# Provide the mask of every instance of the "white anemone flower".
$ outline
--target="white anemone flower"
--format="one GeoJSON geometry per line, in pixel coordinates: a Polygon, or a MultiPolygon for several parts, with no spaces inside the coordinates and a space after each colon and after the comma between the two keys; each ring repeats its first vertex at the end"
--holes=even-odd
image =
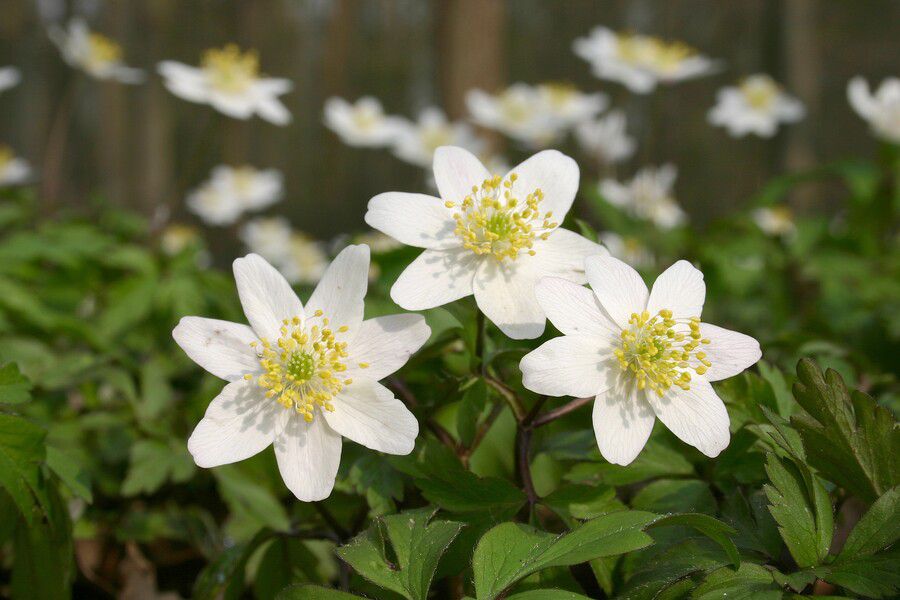
{"type": "Polygon", "coordinates": [[[779,236],[786,237],[794,234],[796,230],[792,211],[786,206],[776,206],[772,207],[762,207],[755,209],[752,213],[752,217],[757,226],[766,234],[772,236],[779,236]]]}
{"type": "Polygon", "coordinates": [[[324,121],[327,127],[337,134],[345,144],[356,147],[386,147],[393,144],[404,125],[404,119],[386,115],[381,104],[376,98],[367,96],[359,99],[352,104],[341,98],[333,97],[326,100],[324,108],[324,121]]]}
{"type": "Polygon", "coordinates": [[[200,317],[183,317],[173,332],[174,339],[194,362],[228,383],[211,404],[188,440],[188,449],[199,467],[209,468],[245,460],[273,444],[278,466],[286,486],[301,501],[318,501],[330,496],[340,461],[343,436],[372,450],[404,456],[412,451],[419,426],[411,412],[379,381],[399,369],[428,339],[431,332],[421,315],[400,314],[363,320],[370,250],[365,246],[350,246],[337,256],[304,306],[285,279],[261,257],[252,254],[234,261],[234,273],[241,303],[250,326],[200,317]]]}
{"type": "Polygon", "coordinates": [[[166,87],[174,95],[191,102],[210,105],[219,112],[236,119],[247,120],[255,114],[272,124],[283,126],[291,122],[291,115],[278,97],[292,90],[292,84],[288,79],[263,77],[260,73],[258,52],[251,50],[244,52],[235,44],[229,44],[220,49],[209,49],[203,55],[200,67],[195,67],[174,61],[164,61],[158,64],[158,72],[163,76],[166,87]]]}
{"type": "Polygon", "coordinates": [[[568,128],[586,120],[591,119],[608,107],[609,103],[608,97],[600,93],[584,93],[571,84],[552,82],[537,84],[536,89],[543,108],[551,117],[559,122],[561,127],[568,128]]]}
{"type": "Polygon", "coordinates": [[[12,150],[6,146],[0,145],[0,187],[19,185],[28,180],[32,173],[31,168],[27,161],[16,156],[12,150]]]}
{"type": "Polygon", "coordinates": [[[610,231],[598,233],[598,238],[608,250],[611,256],[617,258],[638,269],[643,269],[651,267],[654,263],[654,257],[651,251],[635,237],[631,236],[623,236],[610,231]]]}
{"type": "Polygon", "coordinates": [[[84,20],[74,17],[69,23],[67,30],[54,25],[49,31],[50,38],[58,48],[66,63],[83,71],[92,77],[103,80],[114,80],[128,84],[141,83],[145,77],[143,70],[126,66],[123,60],[123,51],[121,46],[110,38],[90,30],[84,20]]]}
{"type": "Polygon", "coordinates": [[[713,73],[718,69],[716,62],[681,42],[669,42],[647,35],[614,32],[606,27],[598,26],[586,37],[577,39],[572,43],[575,54],[589,62],[596,77],[621,83],[633,92],[642,94],[652,92],[659,83],[668,84],[713,73]]]}
{"type": "Polygon", "coordinates": [[[283,178],[281,173],[274,169],[261,170],[250,166],[231,167],[222,165],[215,168],[212,172],[210,183],[230,191],[238,199],[244,210],[251,211],[262,210],[272,205],[281,199],[283,192],[283,178]]]}
{"type": "Polygon", "coordinates": [[[439,198],[413,193],[387,192],[370,199],[365,219],[370,226],[408,245],[425,248],[424,252],[405,269],[391,289],[391,298],[406,310],[421,310],[436,307],[473,294],[481,312],[512,339],[536,338],[543,332],[546,318],[534,295],[534,284],[542,276],[555,275],[577,283],[585,283],[584,258],[592,254],[607,254],[604,248],[571,231],[559,227],[574,200],[579,184],[579,170],[575,161],[555,150],[541,151],[502,176],[491,174],[475,156],[461,148],[441,147],[435,153],[434,172],[439,198]]]}
{"type": "Polygon", "coordinates": [[[874,95],[870,91],[868,83],[861,77],[854,77],[848,85],[848,97],[851,105],[858,114],[869,123],[875,135],[894,144],[900,144],[900,78],[892,77],[886,79],[882,82],[874,95]]]}
{"type": "Polygon", "coordinates": [[[421,113],[416,123],[403,123],[398,129],[394,142],[394,154],[400,159],[413,165],[426,167],[432,164],[434,153],[438,147],[451,145],[461,147],[477,154],[484,150],[484,141],[477,137],[471,127],[463,122],[449,122],[443,110],[431,106],[421,113]]]}
{"type": "Polygon", "coordinates": [[[21,75],[18,69],[14,67],[0,67],[0,92],[10,89],[18,85],[21,80],[21,75]]]}
{"type": "Polygon", "coordinates": [[[242,204],[232,191],[208,182],[188,194],[186,202],[188,209],[202,219],[205,224],[216,226],[226,226],[235,223],[244,211],[242,204]]]}
{"type": "Polygon", "coordinates": [[[288,281],[293,284],[314,284],[321,279],[328,265],[328,258],[323,244],[300,232],[296,232],[291,235],[285,255],[277,265],[279,269],[288,281]]]}
{"type": "Polygon", "coordinates": [[[780,124],[797,122],[803,118],[805,111],[802,103],[789,95],[769,76],[762,73],[746,78],[739,86],[725,87],[717,93],[717,104],[708,112],[708,121],[713,125],[725,127],[732,137],[742,137],[748,134],[755,134],[761,137],[772,137],[776,132],[780,124]]]}
{"type": "Polygon", "coordinates": [[[579,123],[575,129],[575,136],[581,147],[601,164],[610,165],[619,163],[631,157],[636,149],[636,140],[627,134],[625,114],[621,111],[616,110],[597,120],[589,120],[579,123]]]}
{"type": "Polygon", "coordinates": [[[239,237],[251,252],[259,255],[271,263],[278,265],[287,259],[291,237],[293,233],[292,227],[286,218],[279,216],[271,217],[257,217],[245,223],[239,231],[239,237]]]}
{"type": "Polygon", "coordinates": [[[547,110],[547,104],[537,88],[523,83],[516,83],[496,95],[477,89],[469,91],[466,96],[467,107],[474,122],[484,127],[498,131],[530,148],[539,148],[551,145],[561,136],[564,130],[564,123],[547,110]]]}
{"type": "Polygon", "coordinates": [[[658,168],[646,167],[640,170],[630,182],[624,184],[612,179],[603,180],[600,184],[600,193],[609,203],[622,209],[628,214],[640,219],[649,220],[662,229],[671,229],[684,223],[687,217],[672,195],[672,188],[677,175],[677,170],[673,165],[667,164],[658,168]]]}
{"type": "Polygon", "coordinates": [[[633,461],[647,442],[656,418],[684,442],[714,458],[730,443],[729,419],[725,406],[709,383],[739,374],[759,360],[761,354],[758,342],[749,336],[702,322],[700,316],[706,296],[702,273],[684,260],[676,263],[659,276],[650,292],[637,272],[620,260],[608,257],[588,257],[585,268],[592,290],[552,277],[540,280],[535,292],[550,321],[564,334],[545,343],[522,359],[523,385],[536,393],[554,396],[594,397],[593,426],[601,455],[609,462],[625,466],[633,461]]]}

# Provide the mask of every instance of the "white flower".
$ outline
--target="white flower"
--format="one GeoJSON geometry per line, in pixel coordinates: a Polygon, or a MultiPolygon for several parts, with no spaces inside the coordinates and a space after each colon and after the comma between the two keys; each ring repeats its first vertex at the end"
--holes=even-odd
{"type": "Polygon", "coordinates": [[[194,362],[229,383],[213,401],[188,440],[188,449],[199,467],[208,468],[248,459],[273,444],[279,469],[286,486],[302,501],[322,500],[331,494],[339,464],[343,436],[376,451],[403,455],[412,452],[419,427],[414,415],[378,381],[398,370],[429,337],[430,331],[421,315],[401,314],[363,320],[370,250],[364,246],[350,246],[337,256],[304,307],[285,279],[261,257],[251,254],[234,262],[234,272],[241,303],[250,326],[200,317],[184,317],[172,333],[175,340],[194,362]]]}
{"type": "Polygon", "coordinates": [[[769,75],[760,74],[747,77],[738,87],[727,87],[720,90],[717,95],[717,104],[708,112],[708,121],[714,125],[725,127],[732,137],[742,137],[751,133],[763,137],[772,137],[781,123],[791,123],[801,120],[805,113],[802,102],[788,95],[769,75]]]}
{"type": "Polygon", "coordinates": [[[772,236],[791,236],[795,231],[795,226],[792,212],[787,206],[776,206],[774,207],[763,207],[755,209],[752,213],[752,217],[757,226],[765,233],[772,236]]]}
{"type": "Polygon", "coordinates": [[[536,393],[554,396],[594,397],[593,425],[600,452],[607,461],[621,465],[630,464],[646,444],[656,417],[683,441],[714,458],[729,444],[729,418],[723,403],[709,383],[738,374],[759,360],[761,354],[758,342],[751,337],[699,321],[706,294],[702,273],[685,261],[679,261],[659,276],[650,292],[636,271],[614,257],[589,257],[586,262],[587,277],[593,291],[558,278],[544,278],[537,284],[536,295],[551,322],[564,334],[543,344],[522,359],[523,385],[536,393]]]}
{"type": "Polygon", "coordinates": [[[579,168],[572,159],[554,150],[543,151],[531,157],[504,176],[490,174],[475,156],[460,148],[442,147],[435,152],[434,174],[440,198],[414,193],[387,192],[370,199],[365,219],[370,226],[408,245],[425,248],[424,252],[406,268],[392,288],[390,297],[406,310],[421,310],[436,307],[473,294],[480,310],[509,337],[520,339],[538,337],[544,329],[545,317],[534,295],[534,283],[543,275],[556,275],[578,283],[585,282],[583,262],[587,255],[607,253],[605,249],[573,232],[559,228],[575,197],[579,183],[579,168]]]}
{"type": "Polygon", "coordinates": [[[224,226],[234,224],[243,212],[243,205],[231,191],[207,182],[195,190],[189,193],[186,203],[189,210],[200,217],[207,225],[224,226]]]}
{"type": "Polygon", "coordinates": [[[874,95],[870,91],[868,84],[862,77],[854,77],[848,85],[848,96],[850,103],[856,112],[869,123],[875,135],[895,144],[900,144],[900,78],[892,77],[888,78],[883,81],[874,95]]]}
{"type": "Polygon", "coordinates": [[[362,97],[352,104],[341,98],[333,97],[326,100],[324,108],[324,121],[327,127],[333,131],[348,145],[359,147],[385,147],[393,144],[404,124],[402,119],[385,115],[381,103],[374,97],[362,97]]]}
{"type": "Polygon", "coordinates": [[[14,67],[0,67],[0,92],[1,92],[14,87],[20,82],[21,78],[19,70],[14,67]]]}
{"type": "Polygon", "coordinates": [[[575,137],[583,149],[597,159],[600,163],[608,165],[615,164],[628,159],[633,155],[636,147],[636,140],[626,132],[626,119],[623,112],[616,110],[597,120],[586,120],[575,126],[575,137]]]}
{"type": "Polygon", "coordinates": [[[399,248],[404,245],[395,239],[379,231],[369,231],[355,236],[355,242],[361,244],[365,244],[369,246],[373,253],[378,254],[386,253],[399,248]]]}
{"type": "Polygon", "coordinates": [[[175,256],[190,246],[199,242],[200,238],[200,234],[196,228],[188,225],[174,223],[165,227],[160,236],[160,248],[164,254],[171,256],[175,256]]]}
{"type": "Polygon", "coordinates": [[[596,77],[619,82],[635,93],[648,93],[654,90],[658,83],[672,83],[709,74],[717,70],[716,62],[680,42],[667,42],[654,37],[636,34],[617,33],[601,26],[592,30],[588,37],[576,39],[573,44],[574,53],[589,62],[596,77]]]}
{"type": "Polygon", "coordinates": [[[621,236],[613,232],[602,232],[598,234],[598,238],[609,251],[610,255],[621,260],[638,269],[648,268],[654,264],[654,259],[653,255],[637,238],[629,236],[621,236]]]}
{"type": "Polygon", "coordinates": [[[686,216],[673,197],[671,192],[677,173],[676,167],[668,164],[658,168],[646,167],[639,171],[627,185],[611,179],[603,180],[600,185],[600,193],[609,203],[622,209],[627,213],[635,217],[653,222],[658,228],[671,229],[685,222],[686,216]]]}
{"type": "Polygon", "coordinates": [[[218,111],[230,117],[245,120],[256,114],[265,120],[276,125],[287,125],[291,120],[290,114],[278,97],[292,90],[292,84],[288,79],[261,77],[259,71],[259,58],[255,51],[242,52],[236,44],[229,44],[222,48],[207,50],[204,54],[199,68],[173,61],[163,61],[157,66],[168,90],[175,95],[187,101],[210,105],[218,111]]]}
{"type": "Polygon", "coordinates": [[[23,159],[16,157],[12,150],[6,146],[0,145],[0,187],[11,186],[21,184],[30,177],[32,172],[28,162],[23,159]]]}
{"type": "Polygon", "coordinates": [[[286,218],[279,216],[272,217],[260,217],[250,220],[242,226],[239,232],[239,237],[252,253],[258,254],[271,263],[278,265],[287,260],[292,233],[292,227],[286,218]]]}
{"type": "Polygon", "coordinates": [[[404,123],[399,127],[394,142],[394,154],[400,159],[417,166],[431,166],[435,150],[439,147],[449,145],[462,147],[476,154],[483,150],[484,142],[478,138],[468,124],[461,122],[449,122],[443,111],[435,107],[430,107],[421,113],[417,123],[404,123]]]}
{"type": "Polygon", "coordinates": [[[293,284],[314,284],[321,279],[328,265],[327,256],[322,243],[316,241],[304,234],[298,232],[291,235],[286,254],[278,264],[279,270],[283,273],[287,280],[293,284]]]}
{"type": "Polygon", "coordinates": [[[467,106],[474,122],[488,128],[494,129],[529,147],[538,148],[552,145],[570,128],[582,120],[591,118],[604,109],[608,102],[603,94],[586,94],[567,84],[545,83],[534,86],[517,82],[496,96],[477,89],[468,92],[466,98],[467,106]]]}
{"type": "Polygon", "coordinates": [[[282,174],[275,169],[261,170],[250,166],[232,167],[222,165],[213,169],[210,183],[227,190],[234,194],[245,211],[262,210],[281,200],[283,190],[282,174]]]}
{"type": "Polygon", "coordinates": [[[82,70],[94,78],[106,80],[114,80],[128,84],[139,84],[145,79],[143,70],[127,67],[123,61],[123,51],[120,45],[104,35],[90,31],[85,22],[77,17],[69,21],[67,30],[54,25],[49,31],[50,38],[59,49],[66,63],[82,70]]]}

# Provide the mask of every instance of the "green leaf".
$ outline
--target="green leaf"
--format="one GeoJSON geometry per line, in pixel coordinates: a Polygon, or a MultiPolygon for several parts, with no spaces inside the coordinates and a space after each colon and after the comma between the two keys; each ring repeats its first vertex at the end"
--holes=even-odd
{"type": "Polygon", "coordinates": [[[90,503],[92,499],[91,483],[89,474],[80,462],[69,453],[53,446],[47,446],[46,451],[46,464],[66,485],[72,493],[90,503]]]}
{"type": "Polygon", "coordinates": [[[276,600],[359,600],[364,597],[337,590],[310,584],[300,584],[284,589],[276,596],[276,600]]]}
{"type": "Polygon", "coordinates": [[[562,486],[541,500],[541,503],[549,507],[561,516],[579,519],[589,519],[609,513],[625,509],[625,505],[615,497],[615,488],[608,486],[591,486],[575,484],[570,484],[562,486]]]}
{"type": "Polygon", "coordinates": [[[593,484],[600,483],[617,486],[635,483],[658,477],[672,477],[678,475],[695,475],[693,466],[678,450],[676,445],[664,440],[652,439],[631,465],[624,467],[604,462],[577,464],[565,477],[572,482],[593,484]]]}
{"type": "Polygon", "coordinates": [[[304,581],[321,581],[317,574],[315,569],[318,559],[307,547],[304,540],[285,536],[278,536],[265,547],[260,549],[260,558],[255,574],[253,584],[254,597],[259,600],[271,599],[277,596],[280,591],[292,584],[304,581]]]}
{"type": "Polygon", "coordinates": [[[228,505],[232,514],[252,518],[261,526],[267,526],[276,531],[287,531],[290,527],[290,521],[286,511],[276,496],[258,481],[247,474],[236,464],[215,469],[213,473],[219,485],[219,489],[222,497],[228,505]]]}
{"type": "Polygon", "coordinates": [[[716,510],[716,503],[708,484],[700,480],[682,479],[660,479],[645,486],[633,498],[631,504],[634,508],[660,513],[675,512],[683,512],[715,514],[716,510]]]}
{"type": "Polygon", "coordinates": [[[728,525],[708,515],[695,513],[687,513],[662,516],[656,519],[647,529],[665,526],[684,526],[693,528],[715,542],[725,551],[732,563],[736,567],[740,565],[740,554],[730,536],[736,531],[728,525]]]}
{"type": "Polygon", "coordinates": [[[619,554],[642,548],[652,543],[652,538],[642,530],[656,518],[655,514],[639,511],[621,511],[599,517],[584,523],[565,534],[558,536],[516,523],[503,523],[489,530],[481,539],[476,547],[473,559],[473,569],[478,600],[494,599],[519,580],[544,568],[577,564],[601,557],[619,554]]]}
{"type": "Polygon", "coordinates": [[[857,558],[851,557],[834,564],[814,569],[815,574],[826,581],[840,586],[862,596],[877,598],[896,598],[900,589],[900,548],[893,548],[887,551],[857,558]]]}
{"type": "Polygon", "coordinates": [[[20,373],[18,366],[14,363],[9,363],[0,367],[0,403],[9,404],[18,404],[27,402],[31,400],[31,383],[25,376],[20,373]]]}
{"type": "Polygon", "coordinates": [[[0,413],[0,483],[10,495],[21,513],[29,523],[33,523],[35,503],[41,504],[43,509],[47,510],[46,502],[42,502],[44,483],[40,468],[45,456],[44,440],[46,431],[29,421],[17,416],[0,413]]]}
{"type": "Polygon", "coordinates": [[[832,369],[823,374],[813,361],[804,358],[798,365],[798,381],[794,386],[794,395],[805,412],[792,416],[791,421],[802,437],[809,464],[826,478],[869,502],[873,502],[889,489],[900,484],[900,430],[890,410],[879,406],[868,396],[860,392],[849,393],[840,375],[832,369]]]}
{"type": "Polygon", "coordinates": [[[463,524],[449,521],[431,521],[434,511],[427,508],[379,518],[374,526],[336,550],[338,555],[361,575],[379,586],[398,593],[410,600],[425,600],[439,560],[450,544],[460,532],[463,524]],[[387,555],[386,541],[390,543],[393,560],[387,555]]]}
{"type": "Polygon", "coordinates": [[[253,537],[249,542],[232,546],[222,552],[202,570],[194,584],[193,597],[197,600],[236,600],[242,597],[244,586],[244,572],[247,561],[256,549],[271,537],[272,533],[266,530],[262,530],[253,537]]]}
{"type": "Polygon", "coordinates": [[[843,548],[837,558],[835,562],[873,554],[894,544],[900,537],[900,487],[895,487],[888,491],[877,500],[860,520],[848,536],[843,548]]]}
{"type": "Polygon", "coordinates": [[[552,589],[536,589],[514,594],[507,597],[510,600],[591,600],[588,596],[564,590],[552,589]]]}
{"type": "Polygon", "coordinates": [[[779,525],[779,531],[791,554],[801,568],[819,565],[827,556],[833,533],[833,517],[829,498],[818,478],[810,473],[806,466],[783,461],[770,452],[766,468],[771,484],[763,487],[769,501],[771,514],[779,525]]]}
{"type": "Polygon", "coordinates": [[[772,558],[777,558],[781,553],[783,543],[777,525],[768,509],[765,494],[761,491],[756,491],[748,496],[737,490],[726,496],[722,510],[723,520],[735,528],[737,533],[734,537],[735,544],[740,548],[762,553],[772,558]]]}
{"type": "Polygon", "coordinates": [[[193,461],[182,446],[177,448],[160,441],[147,439],[138,441],[131,447],[131,458],[128,473],[122,485],[121,492],[123,496],[132,496],[144,493],[150,494],[156,491],[170,479],[184,481],[194,472],[193,461]]]}
{"type": "Polygon", "coordinates": [[[691,596],[691,600],[781,600],[782,592],[779,586],[774,581],[772,573],[760,565],[749,563],[745,563],[737,570],[727,567],[723,567],[708,574],[703,583],[694,590],[691,596]]]}

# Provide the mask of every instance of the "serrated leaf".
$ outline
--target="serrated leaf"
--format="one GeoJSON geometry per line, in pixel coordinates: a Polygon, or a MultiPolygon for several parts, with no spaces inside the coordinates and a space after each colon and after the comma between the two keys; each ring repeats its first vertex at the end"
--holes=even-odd
{"type": "Polygon", "coordinates": [[[590,600],[590,597],[569,591],[556,589],[537,589],[513,594],[507,597],[508,600],[590,600]]]}
{"type": "Polygon", "coordinates": [[[665,515],[654,520],[654,522],[647,529],[665,526],[684,526],[693,528],[715,542],[725,551],[732,563],[736,567],[740,565],[740,554],[730,536],[736,532],[733,528],[715,518],[708,515],[696,513],[681,514],[665,515]]]}
{"type": "Polygon", "coordinates": [[[496,598],[517,581],[544,568],[577,564],[601,557],[619,554],[642,548],[652,543],[652,538],[643,531],[644,527],[656,518],[655,514],[639,511],[619,511],[585,522],[567,533],[558,536],[516,523],[503,523],[489,530],[481,539],[476,547],[473,559],[473,569],[478,600],[490,600],[496,598]]]}
{"type": "Polygon", "coordinates": [[[873,502],[887,490],[900,484],[900,431],[891,412],[879,406],[868,396],[860,392],[849,393],[837,371],[829,370],[824,374],[811,360],[803,359],[798,366],[798,381],[794,386],[794,396],[805,411],[792,416],[791,422],[802,437],[809,464],[825,477],[869,502],[873,502]]]}
{"type": "Polygon", "coordinates": [[[0,483],[7,491],[27,522],[32,523],[35,517],[33,508],[39,503],[45,511],[49,508],[43,500],[43,478],[40,470],[40,466],[45,456],[45,449],[44,445],[45,431],[31,422],[18,416],[0,413],[0,483]]]}
{"type": "Polygon", "coordinates": [[[201,571],[194,584],[192,597],[198,600],[236,600],[242,596],[244,587],[244,571],[248,559],[259,546],[271,537],[272,532],[262,530],[247,543],[234,545],[224,550],[201,571]]]}
{"type": "Polygon", "coordinates": [[[858,595],[875,598],[896,598],[900,588],[900,548],[893,548],[887,551],[857,558],[849,558],[838,563],[814,569],[815,574],[826,581],[840,586],[858,595]]]}
{"type": "Polygon", "coordinates": [[[18,404],[27,402],[31,400],[31,396],[30,391],[32,386],[30,380],[20,373],[17,363],[9,363],[0,367],[0,403],[5,404],[18,404]]]}
{"type": "Polygon", "coordinates": [[[779,526],[779,531],[792,556],[801,568],[819,565],[827,556],[833,533],[833,517],[829,498],[818,478],[810,473],[804,465],[797,465],[791,462],[784,462],[771,452],[768,457],[766,470],[772,483],[763,487],[769,501],[770,511],[779,526]]]}
{"type": "Polygon", "coordinates": [[[89,474],[79,462],[68,453],[53,446],[47,446],[46,451],[46,464],[66,485],[72,493],[90,503],[92,499],[91,483],[89,474]]]}
{"type": "Polygon", "coordinates": [[[461,530],[463,524],[449,521],[430,521],[435,511],[428,509],[422,509],[379,518],[376,525],[336,550],[337,554],[362,576],[379,586],[400,594],[409,600],[425,600],[440,558],[461,530]],[[386,554],[385,542],[389,542],[396,564],[389,560],[386,554]]]}
{"type": "Polygon", "coordinates": [[[720,600],[724,599],[735,600],[780,600],[783,594],[779,586],[775,583],[772,573],[760,565],[749,563],[745,563],[737,570],[730,567],[724,567],[709,573],[702,583],[694,590],[691,596],[691,600],[720,600]]]}
{"type": "Polygon", "coordinates": [[[281,591],[275,598],[275,600],[359,600],[364,597],[341,591],[316,585],[308,584],[299,584],[287,588],[281,591]]]}
{"type": "Polygon", "coordinates": [[[174,448],[161,441],[145,439],[138,441],[132,446],[128,473],[122,485],[121,492],[123,496],[132,496],[144,493],[150,494],[156,491],[169,480],[184,481],[192,475],[195,469],[194,464],[187,453],[183,448],[174,448]]]}

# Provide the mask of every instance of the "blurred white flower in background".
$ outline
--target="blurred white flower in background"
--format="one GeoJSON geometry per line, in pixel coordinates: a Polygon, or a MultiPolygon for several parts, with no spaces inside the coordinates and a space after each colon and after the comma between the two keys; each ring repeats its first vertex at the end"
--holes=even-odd
{"type": "Polygon", "coordinates": [[[758,74],[746,78],[739,86],[725,87],[717,93],[717,104],[707,113],[710,124],[725,127],[733,137],[742,137],[748,134],[755,134],[762,137],[772,137],[781,123],[791,123],[801,120],[805,113],[802,103],[789,95],[767,74],[758,74]]]}
{"type": "Polygon", "coordinates": [[[376,98],[367,96],[359,99],[352,104],[341,98],[333,97],[326,100],[324,108],[324,124],[339,136],[343,142],[351,146],[364,147],[386,147],[393,144],[403,126],[403,119],[386,115],[381,104],[376,98]]]}
{"type": "Polygon", "coordinates": [[[550,114],[537,88],[523,83],[516,83],[496,95],[477,89],[469,91],[466,96],[467,106],[474,122],[484,127],[495,130],[531,148],[540,148],[553,144],[561,134],[561,123],[550,114]]]}
{"type": "Polygon", "coordinates": [[[8,147],[0,145],[0,187],[11,186],[20,184],[27,180],[31,175],[32,171],[27,161],[16,156],[12,150],[8,147]]]}
{"type": "Polygon", "coordinates": [[[358,235],[354,237],[354,242],[358,244],[363,244],[368,245],[373,253],[378,254],[386,253],[404,246],[405,245],[394,238],[379,231],[372,230],[358,235]]]}
{"type": "Polygon", "coordinates": [[[231,191],[236,197],[244,210],[249,211],[261,210],[270,206],[281,199],[283,192],[283,181],[282,174],[274,169],[263,170],[248,166],[232,167],[223,165],[215,168],[212,172],[211,183],[231,191]]]}
{"type": "Polygon", "coordinates": [[[417,122],[403,122],[398,126],[394,144],[394,154],[400,159],[417,166],[427,167],[431,166],[435,150],[440,146],[451,145],[465,148],[478,155],[484,148],[484,141],[478,138],[468,124],[461,122],[450,122],[443,111],[436,107],[429,107],[420,114],[417,122]]]}
{"type": "Polygon", "coordinates": [[[892,143],[900,144],[900,78],[892,77],[885,79],[873,95],[866,80],[861,77],[854,77],[848,85],[848,96],[850,104],[857,113],[868,122],[876,136],[892,143]]]}
{"type": "Polygon", "coordinates": [[[207,182],[188,194],[186,203],[189,210],[201,218],[206,225],[225,226],[235,223],[244,211],[243,207],[235,195],[228,189],[214,185],[210,182],[207,182]]]}
{"type": "Polygon", "coordinates": [[[705,75],[717,70],[716,62],[681,42],[669,42],[650,36],[626,33],[617,33],[605,27],[598,26],[586,37],[576,39],[572,44],[575,54],[589,62],[596,77],[621,83],[634,93],[648,93],[654,90],[658,83],[672,83],[705,75]]]}
{"type": "Polygon", "coordinates": [[[123,51],[120,45],[106,36],[91,31],[83,19],[73,18],[69,23],[67,29],[53,25],[49,30],[49,37],[59,49],[66,63],[83,71],[94,78],[105,80],[115,80],[122,83],[133,84],[141,83],[145,79],[143,70],[127,67],[123,61],[123,51]]]}
{"type": "Polygon", "coordinates": [[[258,254],[271,263],[276,264],[284,263],[288,255],[291,237],[293,232],[290,224],[287,219],[281,216],[274,216],[270,217],[257,217],[245,223],[239,231],[239,237],[251,252],[258,254]]]}
{"type": "Polygon", "coordinates": [[[0,67],[0,92],[7,90],[16,86],[21,80],[21,75],[18,69],[11,67],[0,67]]]}
{"type": "Polygon", "coordinates": [[[167,90],[186,101],[210,105],[218,111],[230,117],[245,120],[256,114],[268,122],[283,126],[291,122],[291,116],[278,97],[289,92],[293,88],[289,79],[261,77],[259,71],[259,57],[255,51],[242,52],[236,44],[229,44],[220,49],[209,49],[204,54],[199,68],[174,61],[164,61],[158,64],[158,72],[163,76],[167,90]]]}
{"type": "Polygon", "coordinates": [[[609,251],[610,255],[629,264],[631,266],[638,269],[651,268],[654,263],[654,257],[650,250],[644,246],[638,238],[631,236],[622,236],[610,231],[598,233],[599,240],[609,251]]]}
{"type": "Polygon", "coordinates": [[[191,245],[200,242],[200,234],[197,228],[184,224],[174,223],[165,227],[160,235],[159,242],[160,248],[165,255],[174,256],[180,253],[191,245]]]}
{"type": "Polygon", "coordinates": [[[671,229],[685,222],[686,215],[672,195],[672,190],[677,174],[676,168],[670,163],[657,168],[647,167],[640,170],[629,183],[621,183],[612,179],[605,179],[600,184],[600,194],[611,204],[620,208],[632,216],[653,222],[660,229],[671,229]]]}
{"type": "Polygon", "coordinates": [[[636,148],[636,142],[634,138],[628,135],[626,128],[626,119],[623,111],[615,110],[597,120],[589,120],[579,123],[575,129],[575,136],[581,147],[594,158],[602,164],[615,164],[626,160],[632,156],[636,148]]]}
{"type": "Polygon", "coordinates": [[[789,236],[795,233],[796,229],[792,212],[787,206],[775,206],[773,207],[763,207],[755,209],[752,213],[752,217],[757,226],[765,233],[772,236],[789,236]]]}
{"type": "Polygon", "coordinates": [[[549,117],[557,121],[560,128],[569,128],[581,122],[594,117],[608,107],[609,101],[605,95],[600,93],[585,93],[580,91],[574,86],[567,83],[550,82],[538,84],[536,87],[541,109],[547,113],[549,117]]]}
{"type": "Polygon", "coordinates": [[[328,256],[322,243],[315,240],[301,232],[294,232],[291,236],[285,257],[276,265],[288,281],[293,284],[315,284],[321,279],[328,265],[328,256]]]}

